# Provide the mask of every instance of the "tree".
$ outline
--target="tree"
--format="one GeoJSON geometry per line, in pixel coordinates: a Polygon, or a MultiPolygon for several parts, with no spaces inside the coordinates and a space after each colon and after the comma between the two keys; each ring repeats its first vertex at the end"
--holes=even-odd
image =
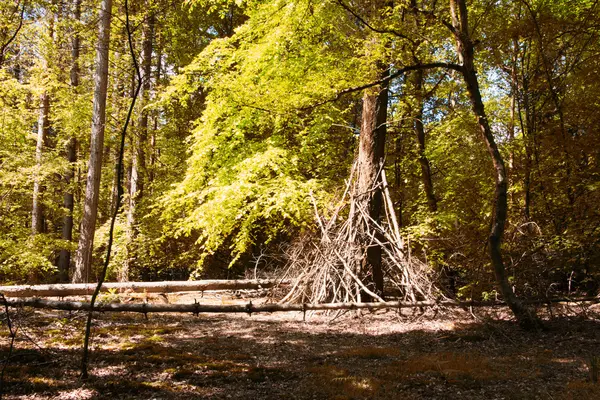
{"type": "MultiPolygon", "coordinates": [[[[129,208],[127,218],[128,242],[128,246],[131,247],[138,231],[137,222],[138,204],[142,200],[144,193],[144,185],[146,177],[146,149],[148,138],[148,110],[144,108],[148,104],[150,92],[152,57],[154,33],[154,24],[155,22],[154,11],[150,11],[150,14],[145,18],[142,41],[141,70],[141,78],[142,84],[139,95],[139,111],[138,128],[133,141],[134,145],[133,147],[129,201],[129,208]]],[[[119,274],[119,281],[127,281],[129,273],[129,265],[132,259],[128,256],[122,269],[119,274]]]]}
{"type": "MultiPolygon", "coordinates": [[[[77,159],[77,140],[75,136],[71,136],[68,140],[65,151],[67,161],[69,164],[68,170],[64,175],[64,180],[67,187],[63,196],[63,206],[66,210],[66,214],[63,218],[62,231],[62,239],[69,242],[72,241],[73,222],[74,200],[73,188],[71,187],[74,176],[75,163],[77,159]]],[[[70,87],[76,92],[79,86],[80,76],[80,68],[79,64],[80,52],[80,36],[77,26],[73,32],[71,52],[70,87]]],[[[71,260],[71,252],[67,249],[60,249],[58,264],[59,274],[59,280],[63,282],[68,281],[68,277],[71,260]]],[[[73,5],[73,20],[78,23],[81,18],[81,0],[74,0],[73,5]]]]}
{"type": "Polygon", "coordinates": [[[495,188],[493,214],[491,225],[491,230],[488,240],[491,261],[499,287],[504,299],[515,315],[519,323],[526,328],[540,328],[541,323],[535,314],[521,303],[513,291],[508,281],[501,251],[501,244],[507,217],[507,176],[504,162],[494,138],[482,100],[474,62],[474,44],[469,29],[469,24],[466,0],[450,0],[450,11],[452,19],[452,29],[456,42],[456,49],[462,66],[461,71],[481,133],[492,159],[495,172],[495,188]]]}
{"type": "Polygon", "coordinates": [[[427,200],[428,210],[432,213],[437,212],[437,200],[434,193],[430,162],[426,154],[426,138],[424,117],[424,113],[423,109],[426,98],[424,91],[424,71],[418,70],[411,73],[408,80],[412,86],[411,91],[414,95],[414,103],[412,106],[413,124],[413,128],[418,148],[418,159],[421,169],[421,174],[424,193],[427,200]]]}
{"type": "Polygon", "coordinates": [[[5,62],[8,49],[10,45],[14,42],[22,28],[25,18],[25,12],[27,4],[27,0],[20,0],[15,3],[14,8],[7,3],[0,8],[2,21],[3,23],[0,29],[0,67],[2,67],[5,62]],[[7,24],[4,23],[5,18],[9,23],[7,24]]]}
{"type": "MultiPolygon", "coordinates": [[[[48,91],[44,88],[39,98],[40,104],[37,131],[36,154],[36,164],[37,170],[34,176],[32,210],[32,221],[31,226],[33,235],[43,233],[45,229],[43,207],[41,199],[43,187],[41,181],[42,160],[45,147],[48,147],[50,125],[49,124],[50,98],[48,91]]],[[[47,11],[47,18],[48,29],[47,36],[49,41],[52,41],[54,36],[54,19],[55,17],[53,12],[47,11]]],[[[42,59],[42,70],[49,70],[49,56],[48,52],[42,59]]]]}
{"type": "Polygon", "coordinates": [[[90,154],[84,204],[84,208],[76,259],[75,271],[72,279],[72,283],[89,282],[91,271],[91,259],[97,214],[104,139],[108,74],[108,59],[110,39],[110,29],[112,13],[112,0],[102,0],[99,16],[99,34],[96,49],[96,68],[94,74],[94,93],[93,116],[90,149],[90,154]]]}
{"type": "MultiPolygon", "coordinates": [[[[358,207],[364,208],[372,221],[379,224],[383,206],[383,184],[381,178],[381,171],[384,165],[387,124],[388,84],[387,83],[365,90],[362,103],[361,122],[357,159],[358,167],[358,183],[357,187],[358,207]]],[[[379,296],[383,296],[382,250],[380,245],[373,242],[373,237],[363,244],[366,246],[366,256],[358,255],[363,257],[361,274],[370,274],[375,291],[379,296]]],[[[362,226],[364,233],[368,232],[370,228],[362,226]]],[[[387,71],[382,74],[385,77],[387,71]]],[[[377,237],[381,241],[382,237],[377,237]]]]}

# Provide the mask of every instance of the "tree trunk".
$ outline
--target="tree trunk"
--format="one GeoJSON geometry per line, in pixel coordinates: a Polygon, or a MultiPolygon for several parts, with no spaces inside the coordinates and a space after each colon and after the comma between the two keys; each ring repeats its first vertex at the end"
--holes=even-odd
{"type": "MultiPolygon", "coordinates": [[[[154,182],[155,176],[155,166],[157,158],[156,138],[156,134],[158,127],[159,113],[155,110],[153,117],[153,127],[150,140],[150,153],[149,160],[150,164],[148,174],[148,183],[150,184],[154,182]]],[[[160,81],[162,70],[162,47],[159,46],[157,51],[155,77],[155,85],[160,85],[160,81]]]]}
{"type": "Polygon", "coordinates": [[[430,163],[425,153],[425,132],[423,120],[423,105],[424,99],[423,88],[424,74],[423,70],[415,70],[411,76],[411,81],[415,95],[415,100],[413,116],[413,127],[417,141],[419,162],[421,169],[421,176],[429,211],[433,213],[437,211],[437,200],[434,193],[432,180],[430,163]]]}
{"type": "Polygon", "coordinates": [[[494,207],[490,234],[488,240],[491,261],[500,291],[505,301],[513,312],[519,324],[525,328],[541,328],[541,322],[533,311],[524,306],[514,293],[508,281],[502,257],[501,244],[507,217],[507,179],[505,165],[497,146],[486,115],[479,87],[478,80],[474,64],[474,46],[469,33],[466,0],[450,0],[450,7],[453,25],[456,31],[457,52],[463,67],[462,72],[474,113],[477,119],[480,131],[492,159],[495,172],[495,190],[494,207]]]}
{"type": "MultiPolygon", "coordinates": [[[[359,140],[358,167],[358,191],[357,195],[358,205],[365,210],[373,221],[379,222],[383,203],[380,169],[383,165],[385,150],[388,92],[388,87],[387,83],[374,88],[367,89],[363,97],[361,129],[359,140]]],[[[372,273],[372,290],[381,297],[383,293],[382,253],[381,246],[366,238],[367,249],[366,256],[362,261],[362,274],[372,273]]]]}
{"type": "MultiPolygon", "coordinates": [[[[63,197],[63,206],[66,210],[66,214],[63,219],[62,232],[62,239],[66,241],[72,241],[74,199],[73,190],[71,186],[75,171],[76,153],[77,143],[75,137],[71,137],[68,142],[66,148],[66,157],[70,166],[64,177],[67,188],[63,197]]],[[[70,85],[74,92],[79,85],[79,69],[80,39],[77,29],[73,33],[71,57],[72,55],[72,64],[70,74],[70,85]]],[[[58,264],[59,276],[59,282],[66,282],[68,279],[68,275],[70,267],[71,253],[68,249],[61,249],[59,256],[58,264]]],[[[73,17],[74,21],[80,21],[81,15],[81,0],[75,0],[74,3],[73,17]]]]}
{"type": "Polygon", "coordinates": [[[106,102],[108,77],[108,63],[111,19],[112,13],[112,0],[102,0],[99,18],[99,34],[96,52],[96,69],[94,75],[94,83],[95,81],[90,150],[83,215],[79,242],[76,257],[76,265],[72,281],[75,283],[88,282],[91,274],[91,263],[98,204],[104,139],[106,102]]]}
{"type": "Polygon", "coordinates": [[[36,148],[36,169],[34,177],[32,211],[32,234],[35,235],[44,232],[44,220],[42,198],[41,200],[43,188],[41,182],[41,174],[43,154],[44,148],[47,143],[47,138],[49,126],[49,95],[45,90],[40,96],[40,108],[38,120],[38,128],[36,148]]]}
{"type": "MultiPolygon", "coordinates": [[[[516,122],[517,98],[519,89],[518,86],[517,70],[518,66],[518,55],[519,49],[517,36],[513,40],[513,53],[511,57],[510,82],[510,92],[511,96],[510,109],[510,113],[507,127],[510,147],[508,171],[509,179],[509,187],[514,187],[516,181],[517,169],[515,159],[515,140],[516,122]]],[[[518,206],[518,201],[514,189],[511,193],[511,202],[512,210],[516,210],[518,206]]]]}
{"type": "Polygon", "coordinates": [[[147,143],[148,125],[148,113],[144,108],[148,103],[150,88],[151,69],[154,29],[154,15],[150,15],[147,19],[144,25],[141,64],[141,76],[142,82],[139,94],[139,99],[140,115],[138,121],[138,126],[137,133],[134,137],[129,203],[128,220],[128,256],[121,270],[118,275],[118,280],[123,282],[128,281],[129,271],[132,259],[129,255],[130,253],[132,244],[138,232],[137,225],[137,210],[139,203],[143,198],[144,190],[146,168],[145,151],[145,147],[147,143]]]}
{"type": "MultiPolygon", "coordinates": [[[[45,232],[45,227],[42,197],[43,186],[41,183],[41,175],[44,147],[48,146],[49,121],[50,99],[48,92],[45,88],[40,97],[40,105],[37,130],[36,157],[36,170],[34,176],[34,180],[32,200],[32,234],[34,235],[45,232]]],[[[54,34],[54,17],[53,13],[49,13],[48,18],[48,36],[52,41],[54,34]]],[[[42,64],[44,72],[48,70],[49,64],[48,59],[49,55],[47,54],[42,57],[42,64]]]]}

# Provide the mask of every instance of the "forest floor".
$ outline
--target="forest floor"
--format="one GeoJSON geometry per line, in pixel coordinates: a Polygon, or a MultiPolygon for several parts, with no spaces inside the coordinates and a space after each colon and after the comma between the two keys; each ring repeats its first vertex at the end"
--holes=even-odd
{"type": "MultiPolygon", "coordinates": [[[[552,316],[543,308],[547,330],[538,332],[524,332],[509,318],[504,308],[465,310],[394,310],[361,313],[349,312],[338,316],[315,314],[303,321],[303,313],[283,313],[248,315],[217,314],[194,316],[187,314],[153,314],[148,316],[118,313],[97,315],[93,332],[89,380],[83,381],[78,378],[85,313],[21,310],[12,316],[19,328],[12,356],[4,372],[2,391],[6,399],[380,399],[600,399],[600,383],[591,383],[590,362],[600,356],[600,306],[554,306],[552,316]]],[[[243,301],[230,294],[210,294],[200,301],[230,304],[243,301]]],[[[1,324],[0,360],[8,353],[8,329],[1,324]]],[[[170,295],[169,301],[193,302],[193,296],[174,298],[170,295]]]]}

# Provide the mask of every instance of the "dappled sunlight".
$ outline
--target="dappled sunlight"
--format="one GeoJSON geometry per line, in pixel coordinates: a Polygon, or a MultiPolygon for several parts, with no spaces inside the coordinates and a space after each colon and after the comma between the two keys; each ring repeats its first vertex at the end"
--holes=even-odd
{"type": "Polygon", "coordinates": [[[545,398],[546,392],[566,394],[561,399],[571,393],[595,394],[596,387],[587,384],[588,372],[585,360],[591,349],[587,344],[599,340],[600,330],[597,323],[590,321],[555,320],[548,323],[549,331],[525,334],[512,322],[499,320],[480,323],[459,312],[434,318],[426,314],[400,318],[394,313],[363,314],[360,318],[350,314],[336,318],[315,316],[306,322],[290,320],[285,313],[254,317],[217,314],[198,318],[185,315],[153,315],[149,320],[125,315],[99,315],[93,335],[91,378],[86,384],[77,380],[81,344],[79,323],[68,324],[63,313],[38,315],[34,312],[24,319],[33,341],[44,350],[37,350],[32,342],[19,341],[16,356],[7,369],[5,381],[18,397],[40,392],[48,397],[67,396],[85,389],[90,391],[89,397],[192,399],[224,398],[371,399],[412,398],[493,398],[496,393],[506,393],[505,398],[545,398]],[[571,331],[577,334],[577,340],[565,341],[571,331]],[[49,325],[47,330],[35,328],[49,325]],[[556,344],[550,350],[548,342],[556,344]]]}

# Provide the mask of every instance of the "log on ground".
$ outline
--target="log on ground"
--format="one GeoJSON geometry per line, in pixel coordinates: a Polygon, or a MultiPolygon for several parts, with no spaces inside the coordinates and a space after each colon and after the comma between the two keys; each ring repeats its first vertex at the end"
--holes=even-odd
{"type": "MultiPolygon", "coordinates": [[[[371,310],[391,308],[410,308],[421,307],[421,308],[438,306],[443,307],[466,307],[505,306],[504,302],[463,302],[450,300],[442,301],[422,301],[412,302],[396,301],[365,303],[331,303],[309,304],[283,304],[279,303],[259,304],[250,303],[235,305],[216,305],[196,303],[182,304],[118,303],[101,303],[94,306],[94,311],[107,312],[167,313],[191,313],[195,314],[206,313],[247,313],[304,311],[349,310],[367,309],[371,310]]],[[[28,307],[70,311],[91,310],[90,302],[82,302],[60,301],[35,298],[7,300],[7,305],[14,307],[28,307]]],[[[580,302],[599,303],[600,299],[596,297],[589,297],[585,298],[572,299],[560,298],[523,301],[528,304],[543,304],[567,302],[580,302]]]]}
{"type": "MultiPolygon", "coordinates": [[[[102,293],[111,290],[115,290],[119,292],[125,292],[168,293],[190,291],[227,290],[241,290],[270,288],[283,282],[276,280],[204,280],[200,281],[173,281],[151,282],[122,282],[104,283],[101,289],[102,293]]],[[[40,285],[0,286],[0,293],[2,293],[7,297],[57,297],[91,295],[94,291],[96,287],[97,283],[89,283],[85,284],[64,284],[40,285]]]]}

